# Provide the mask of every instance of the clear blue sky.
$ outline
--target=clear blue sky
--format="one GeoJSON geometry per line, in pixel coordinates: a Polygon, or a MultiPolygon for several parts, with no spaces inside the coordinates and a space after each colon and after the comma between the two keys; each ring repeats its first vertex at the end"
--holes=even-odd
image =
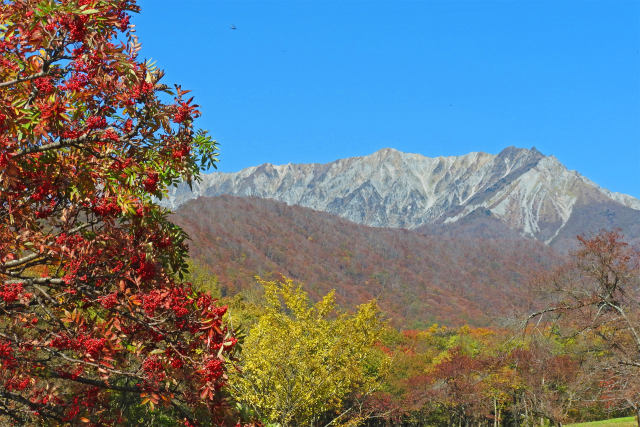
{"type": "Polygon", "coordinates": [[[166,83],[176,82],[193,91],[204,115],[197,124],[206,129],[221,143],[220,171],[233,171],[261,163],[326,162],[345,157],[368,154],[386,146],[430,156],[463,154],[472,151],[498,152],[506,146],[537,147],[606,188],[640,197],[640,1],[429,1],[287,0],[273,1],[141,0],[142,13],[134,18],[143,47],[142,56],[154,59],[166,72],[166,83]]]}

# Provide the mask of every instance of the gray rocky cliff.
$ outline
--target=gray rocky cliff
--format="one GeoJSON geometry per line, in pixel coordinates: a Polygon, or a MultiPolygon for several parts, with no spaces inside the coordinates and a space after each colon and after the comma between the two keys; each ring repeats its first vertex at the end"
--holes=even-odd
{"type": "MultiPolygon", "coordinates": [[[[604,189],[574,171],[570,171],[552,156],[545,156],[537,150],[508,147],[497,155],[475,152],[460,156],[430,158],[419,154],[410,154],[387,148],[367,156],[342,159],[326,164],[297,164],[277,165],[265,164],[232,173],[214,173],[205,175],[200,183],[195,184],[192,192],[185,184],[173,189],[164,203],[174,209],[188,200],[202,196],[215,196],[226,194],[267,198],[331,213],[361,224],[380,227],[401,227],[411,229],[436,225],[444,227],[476,218],[481,211],[485,222],[487,215],[523,236],[530,237],[549,243],[566,234],[564,230],[576,228],[571,219],[579,212],[580,221],[584,222],[591,208],[625,213],[618,216],[626,221],[618,226],[640,223],[640,200],[604,189]]],[[[585,232],[597,228],[598,224],[585,224],[585,232]]]]}

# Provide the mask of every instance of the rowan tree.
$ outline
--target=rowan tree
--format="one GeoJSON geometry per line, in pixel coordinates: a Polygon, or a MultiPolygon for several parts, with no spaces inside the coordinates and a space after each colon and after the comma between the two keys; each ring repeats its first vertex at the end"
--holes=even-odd
{"type": "Polygon", "coordinates": [[[591,238],[579,237],[580,247],[573,255],[573,259],[550,276],[547,281],[554,301],[553,305],[529,316],[547,329],[574,342],[581,355],[589,355],[590,371],[599,376],[599,387],[591,389],[588,399],[598,399],[612,409],[631,408],[636,414],[640,425],[640,251],[625,242],[623,237],[618,231],[604,231],[591,238]]]}
{"type": "Polygon", "coordinates": [[[159,404],[191,424],[199,411],[211,412],[222,405],[221,389],[225,383],[225,356],[236,343],[222,323],[225,307],[218,306],[211,296],[196,291],[178,279],[186,270],[184,232],[167,220],[167,213],[154,202],[180,179],[191,183],[202,169],[213,166],[217,155],[215,141],[193,126],[200,113],[185,90],[169,88],[161,82],[163,72],[138,57],[139,44],[129,20],[132,12],[138,12],[135,0],[18,0],[0,2],[0,267],[0,421],[21,424],[35,422],[112,424],[127,423],[125,410],[116,406],[143,403],[152,409],[159,404]]]}

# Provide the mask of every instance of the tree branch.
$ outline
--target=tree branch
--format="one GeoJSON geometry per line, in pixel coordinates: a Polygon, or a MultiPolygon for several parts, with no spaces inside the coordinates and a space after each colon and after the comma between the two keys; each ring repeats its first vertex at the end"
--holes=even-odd
{"type": "Polygon", "coordinates": [[[59,285],[64,283],[63,279],[57,278],[46,277],[44,278],[21,278],[4,280],[3,283],[6,284],[17,284],[17,283],[34,285],[35,284],[54,284],[59,285]]]}
{"type": "Polygon", "coordinates": [[[53,412],[52,407],[47,407],[46,405],[38,404],[34,403],[20,395],[6,391],[7,390],[0,390],[0,396],[13,401],[18,402],[28,407],[33,411],[37,411],[43,415],[54,419],[62,423],[62,418],[53,412]]]}
{"type": "Polygon", "coordinates": [[[56,378],[73,381],[84,384],[88,385],[92,385],[98,387],[116,391],[135,393],[139,393],[143,391],[143,389],[136,387],[128,387],[124,386],[112,385],[105,381],[96,380],[88,378],[77,376],[79,377],[71,377],[60,374],[52,371],[49,375],[56,378]]]}
{"type": "Polygon", "coordinates": [[[9,81],[3,82],[0,83],[0,88],[3,87],[14,85],[23,82],[28,81],[48,75],[48,72],[43,71],[29,76],[18,78],[9,81]]]}
{"type": "Polygon", "coordinates": [[[18,259],[6,262],[4,264],[0,265],[0,269],[4,270],[15,267],[35,259],[36,258],[41,254],[38,253],[33,253],[18,259]]]}

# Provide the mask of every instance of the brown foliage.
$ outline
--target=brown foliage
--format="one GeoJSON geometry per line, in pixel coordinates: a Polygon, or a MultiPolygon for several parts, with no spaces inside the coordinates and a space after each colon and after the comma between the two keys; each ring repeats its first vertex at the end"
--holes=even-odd
{"type": "Polygon", "coordinates": [[[353,306],[376,297],[395,324],[405,327],[423,327],[435,321],[447,324],[488,324],[501,317],[532,310],[537,294],[526,284],[537,272],[548,270],[559,256],[540,243],[530,240],[460,240],[450,237],[426,236],[409,230],[374,228],[355,224],[328,214],[264,199],[223,196],[214,198],[201,198],[183,205],[174,215],[174,220],[184,228],[192,238],[190,249],[191,256],[217,276],[223,292],[231,293],[253,286],[255,274],[281,273],[304,283],[312,296],[317,297],[335,287],[339,304],[353,306]]]}
{"type": "Polygon", "coordinates": [[[548,290],[554,301],[553,305],[532,315],[541,325],[553,325],[552,330],[560,336],[570,339],[575,343],[573,353],[585,355],[591,366],[587,369],[599,378],[599,386],[590,391],[590,396],[582,397],[602,400],[612,408],[632,408],[640,414],[640,250],[628,244],[618,231],[604,231],[590,238],[579,237],[580,247],[573,255],[573,259],[548,277],[548,290]]]}

